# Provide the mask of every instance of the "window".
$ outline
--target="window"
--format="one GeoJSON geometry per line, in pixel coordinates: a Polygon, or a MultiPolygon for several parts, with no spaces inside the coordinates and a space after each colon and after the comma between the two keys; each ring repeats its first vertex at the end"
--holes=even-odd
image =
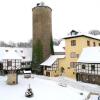
{"type": "Polygon", "coordinates": [[[4,69],[3,68],[3,63],[0,63],[0,70],[4,69]]]}
{"type": "Polygon", "coordinates": [[[73,72],[73,76],[75,73],[76,72],[73,72]]]}
{"type": "Polygon", "coordinates": [[[76,58],[76,56],[77,56],[75,52],[71,52],[70,57],[72,58],[76,58]]]}
{"type": "Polygon", "coordinates": [[[46,76],[50,76],[50,72],[46,72],[46,76]]]}
{"type": "Polygon", "coordinates": [[[75,62],[70,62],[70,66],[71,68],[75,68],[75,62]]]}
{"type": "Polygon", "coordinates": [[[71,40],[71,46],[76,46],[76,40],[71,40]]]}
{"type": "Polygon", "coordinates": [[[12,61],[7,61],[7,66],[12,66],[12,61]]]}
{"type": "Polygon", "coordinates": [[[61,68],[61,73],[63,73],[65,69],[62,67],[61,68]]]}
{"type": "Polygon", "coordinates": [[[93,42],[93,46],[96,46],[95,42],[93,42]]]}
{"type": "Polygon", "coordinates": [[[44,70],[47,70],[47,67],[44,67],[44,70]]]}
{"type": "Polygon", "coordinates": [[[95,65],[91,65],[91,71],[95,71],[95,65]]]}
{"type": "Polygon", "coordinates": [[[76,58],[79,58],[79,54],[75,55],[78,57],[76,58]]]}
{"type": "Polygon", "coordinates": [[[82,65],[82,69],[85,69],[86,66],[84,65],[82,65]]]}
{"type": "Polygon", "coordinates": [[[24,55],[22,58],[25,59],[24,55]]]}
{"type": "Polygon", "coordinates": [[[32,64],[30,63],[32,62],[27,62],[28,65],[32,64]]]}
{"type": "Polygon", "coordinates": [[[100,42],[98,45],[100,46],[100,42]]]}
{"type": "Polygon", "coordinates": [[[23,63],[22,61],[21,65],[25,65],[24,61],[23,63]]]}
{"type": "Polygon", "coordinates": [[[87,41],[87,46],[90,46],[90,41],[87,41]]]}

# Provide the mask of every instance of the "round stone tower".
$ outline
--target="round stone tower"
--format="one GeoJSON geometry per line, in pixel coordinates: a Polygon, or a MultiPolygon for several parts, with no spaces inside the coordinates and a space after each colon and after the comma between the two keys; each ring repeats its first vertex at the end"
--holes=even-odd
{"type": "Polygon", "coordinates": [[[52,42],[51,44],[52,40],[52,16],[51,18],[52,14],[52,9],[50,7],[46,6],[45,6],[43,2],[39,3],[38,3],[36,7],[32,8],[32,18],[33,22],[31,23],[33,23],[32,27],[33,31],[33,55],[36,55],[34,56],[33,57],[34,62],[37,60],[34,58],[39,58],[39,54],[36,54],[36,52],[38,49],[37,50],[34,48],[38,48],[42,50],[39,51],[41,52],[43,57],[42,60],[43,61],[47,59],[51,54],[52,49],[51,49],[52,47],[51,46],[52,42]],[[41,49],[39,46],[39,42],[41,46],[41,49]]]}

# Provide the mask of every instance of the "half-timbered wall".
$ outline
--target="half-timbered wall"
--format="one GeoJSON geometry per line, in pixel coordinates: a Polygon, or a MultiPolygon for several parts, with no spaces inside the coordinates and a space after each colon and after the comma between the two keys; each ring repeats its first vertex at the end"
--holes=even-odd
{"type": "Polygon", "coordinates": [[[10,60],[11,59],[6,59],[4,60],[3,61],[3,69],[6,70],[14,70],[22,68],[21,67],[21,63],[19,62],[22,62],[18,59],[19,60],[15,59],[17,60],[14,59],[10,60]]]}
{"type": "Polygon", "coordinates": [[[77,63],[77,72],[79,72],[91,74],[100,75],[100,64],[95,64],[97,63],[92,64],[88,63],[77,63]]]}
{"type": "Polygon", "coordinates": [[[77,64],[76,73],[77,71],[76,75],[76,79],[77,81],[81,81],[89,83],[99,84],[100,86],[100,64],[93,63],[95,64],[87,63],[77,63],[76,66],[77,64]]]}
{"type": "Polygon", "coordinates": [[[58,76],[59,74],[59,66],[58,68],[59,64],[58,60],[57,60],[50,66],[44,66],[44,75],[48,76],[52,76],[50,77],[54,76],[58,76]]]}
{"type": "Polygon", "coordinates": [[[50,71],[54,71],[58,70],[58,60],[56,61],[51,65],[53,66],[47,66],[46,65],[45,70],[50,71]]]}
{"type": "Polygon", "coordinates": [[[21,66],[23,70],[24,69],[30,68],[31,64],[31,62],[21,62],[21,66]]]}

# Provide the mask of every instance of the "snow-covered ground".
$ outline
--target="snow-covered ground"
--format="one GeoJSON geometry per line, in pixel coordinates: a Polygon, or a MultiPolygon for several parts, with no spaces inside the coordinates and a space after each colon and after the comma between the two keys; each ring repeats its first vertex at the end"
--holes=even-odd
{"type": "MultiPolygon", "coordinates": [[[[7,85],[6,82],[6,78],[8,77],[4,76],[0,76],[0,100],[9,100],[7,99],[12,100],[85,100],[85,99],[87,96],[89,92],[90,91],[84,90],[86,89],[82,90],[77,88],[70,84],[67,84],[67,87],[63,87],[58,85],[60,83],[58,82],[61,82],[63,78],[59,77],[61,78],[50,78],[44,76],[40,76],[34,75],[34,79],[33,77],[28,79],[24,78],[24,76],[23,75],[19,75],[18,78],[18,84],[16,85],[7,85]],[[29,84],[30,84],[31,87],[34,93],[34,96],[31,98],[27,98],[25,97],[25,93],[27,89],[29,84]],[[80,95],[80,93],[83,93],[83,95],[80,95]],[[60,79],[60,81],[59,80],[60,79]]],[[[96,95],[95,97],[93,97],[89,100],[95,100],[97,99],[96,95]]],[[[71,83],[71,81],[73,82],[72,83],[76,81],[72,80],[70,80],[68,81],[67,79],[67,82],[71,83]]],[[[94,89],[95,85],[88,85],[89,86],[93,87],[94,89]]],[[[77,81],[74,85],[75,86],[77,85],[77,81]]],[[[79,84],[83,84],[85,83],[81,83],[79,84]]],[[[98,87],[100,88],[99,85],[98,87]]],[[[80,85],[79,87],[81,87],[80,85]]],[[[87,83],[86,85],[87,86],[87,83]]]]}

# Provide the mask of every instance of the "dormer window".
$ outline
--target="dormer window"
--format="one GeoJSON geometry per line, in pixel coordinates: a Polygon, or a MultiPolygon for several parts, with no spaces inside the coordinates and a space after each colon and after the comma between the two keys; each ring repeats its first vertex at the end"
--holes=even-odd
{"type": "Polygon", "coordinates": [[[73,30],[69,33],[72,35],[77,35],[79,33],[77,31],[73,30]]]}
{"type": "Polygon", "coordinates": [[[24,56],[21,58],[25,59],[25,56],[24,56]]]}
{"type": "Polygon", "coordinates": [[[23,50],[22,50],[19,52],[23,53],[23,50]]]}
{"type": "Polygon", "coordinates": [[[8,50],[5,50],[5,52],[8,52],[8,50]]]}

